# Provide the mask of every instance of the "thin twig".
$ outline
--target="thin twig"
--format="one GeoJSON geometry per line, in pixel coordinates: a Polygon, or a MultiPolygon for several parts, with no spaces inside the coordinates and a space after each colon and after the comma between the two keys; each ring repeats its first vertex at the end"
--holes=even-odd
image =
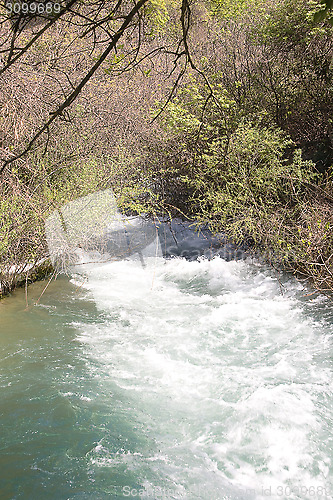
{"type": "Polygon", "coordinates": [[[55,270],[48,281],[48,282],[42,292],[36,303],[33,305],[38,305],[39,302],[41,298],[51,282],[54,276],[57,276],[57,271],[55,270]]]}

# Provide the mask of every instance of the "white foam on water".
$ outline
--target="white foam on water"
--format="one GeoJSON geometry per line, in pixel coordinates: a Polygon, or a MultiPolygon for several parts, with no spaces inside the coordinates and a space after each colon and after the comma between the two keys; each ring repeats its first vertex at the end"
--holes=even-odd
{"type": "Polygon", "coordinates": [[[92,270],[84,286],[100,311],[103,321],[95,324],[76,324],[78,340],[98,386],[98,398],[111,399],[114,391],[123,398],[122,417],[143,440],[142,450],[112,450],[103,442],[90,453],[91,466],[116,468],[121,462],[126,469],[137,472],[146,498],[231,499],[283,498],[300,499],[315,498],[328,499],[333,491],[330,473],[332,454],[331,424],[332,420],[332,407],[329,399],[332,395],[332,324],[315,318],[311,311],[327,299],[321,298],[313,300],[302,298],[302,287],[290,278],[284,285],[284,296],[280,293],[281,285],[270,271],[250,262],[227,262],[219,258],[191,262],[181,259],[162,260],[150,258],[144,270],[138,263],[122,261],[92,270]]]}

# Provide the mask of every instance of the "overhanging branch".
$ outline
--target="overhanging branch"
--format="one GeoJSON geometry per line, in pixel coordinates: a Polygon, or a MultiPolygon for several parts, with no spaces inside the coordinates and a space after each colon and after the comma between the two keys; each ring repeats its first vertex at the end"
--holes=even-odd
{"type": "MultiPolygon", "coordinates": [[[[32,138],[24,150],[20,153],[7,160],[2,159],[2,165],[0,169],[0,175],[8,165],[24,156],[32,147],[37,140],[44,132],[48,132],[50,125],[55,121],[57,117],[61,116],[65,109],[73,103],[89,80],[91,79],[110,53],[116,46],[117,43],[131,23],[133,19],[148,0],[139,0],[125,18],[123,23],[113,36],[111,41],[100,57],[81,81],[67,98],[55,111],[50,113],[50,118],[36,133],[32,138]]],[[[77,0],[72,0],[73,3],[77,0]]]]}

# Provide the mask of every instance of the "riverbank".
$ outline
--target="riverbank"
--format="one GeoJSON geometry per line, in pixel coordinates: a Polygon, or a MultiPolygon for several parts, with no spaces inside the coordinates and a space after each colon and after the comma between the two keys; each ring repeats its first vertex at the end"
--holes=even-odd
{"type": "Polygon", "coordinates": [[[14,264],[10,269],[4,270],[4,268],[0,274],[0,300],[6,297],[17,288],[25,287],[35,282],[43,280],[52,274],[54,270],[50,261],[47,257],[34,264],[29,263],[19,266],[14,264]]]}
{"type": "MultiPolygon", "coordinates": [[[[307,283],[312,291],[332,296],[333,288],[333,271],[332,258],[333,252],[331,228],[333,224],[332,210],[327,200],[320,201],[316,198],[308,198],[298,218],[288,218],[278,234],[273,232],[271,222],[264,226],[260,218],[252,220],[254,232],[239,233],[244,237],[241,241],[234,239],[233,224],[229,222],[229,227],[223,226],[214,213],[207,221],[202,216],[201,221],[180,219],[175,217],[168,222],[160,222],[158,230],[164,257],[178,256],[190,260],[203,256],[210,258],[218,255],[227,260],[238,259],[252,255],[257,261],[272,266],[277,273],[286,272],[295,276],[305,284],[307,283]],[[224,229],[229,231],[217,233],[217,229],[224,229]],[[280,239],[284,233],[284,240],[280,239]]],[[[14,254],[8,245],[7,257],[0,266],[0,299],[8,295],[16,288],[27,286],[31,283],[44,279],[54,272],[48,253],[45,237],[42,232],[37,245],[44,257],[36,258],[34,263],[22,262],[22,255],[36,255],[36,229],[30,228],[31,239],[25,237],[25,247],[21,246],[21,264],[9,257],[14,254]]],[[[14,248],[17,252],[17,241],[13,240],[14,248]]],[[[160,221],[169,219],[159,215],[160,221]]],[[[278,221],[281,227],[283,221],[280,217],[278,221]]]]}

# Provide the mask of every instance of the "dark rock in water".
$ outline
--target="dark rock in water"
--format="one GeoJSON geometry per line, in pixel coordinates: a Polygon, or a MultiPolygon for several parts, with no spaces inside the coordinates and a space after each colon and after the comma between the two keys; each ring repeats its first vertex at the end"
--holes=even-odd
{"type": "Polygon", "coordinates": [[[124,259],[140,259],[142,266],[146,257],[158,256],[167,258],[180,257],[190,260],[195,260],[202,256],[211,259],[215,256],[219,256],[227,260],[244,257],[245,248],[239,248],[229,243],[223,235],[214,236],[208,228],[202,227],[196,232],[195,222],[184,221],[178,218],[171,220],[162,218],[157,221],[146,215],[137,216],[122,214],[118,209],[112,188],[76,199],[53,211],[45,222],[45,232],[52,264],[58,272],[66,271],[74,266],[78,269],[124,259]]]}
{"type": "Polygon", "coordinates": [[[198,259],[200,257],[205,257],[209,259],[218,256],[228,261],[234,259],[244,258],[246,249],[245,247],[239,247],[231,243],[227,242],[226,238],[221,234],[216,236],[207,228],[201,228],[199,233],[195,228],[195,224],[177,218],[170,221],[161,221],[158,227],[158,232],[162,253],[165,258],[182,257],[191,261],[198,259]]]}

